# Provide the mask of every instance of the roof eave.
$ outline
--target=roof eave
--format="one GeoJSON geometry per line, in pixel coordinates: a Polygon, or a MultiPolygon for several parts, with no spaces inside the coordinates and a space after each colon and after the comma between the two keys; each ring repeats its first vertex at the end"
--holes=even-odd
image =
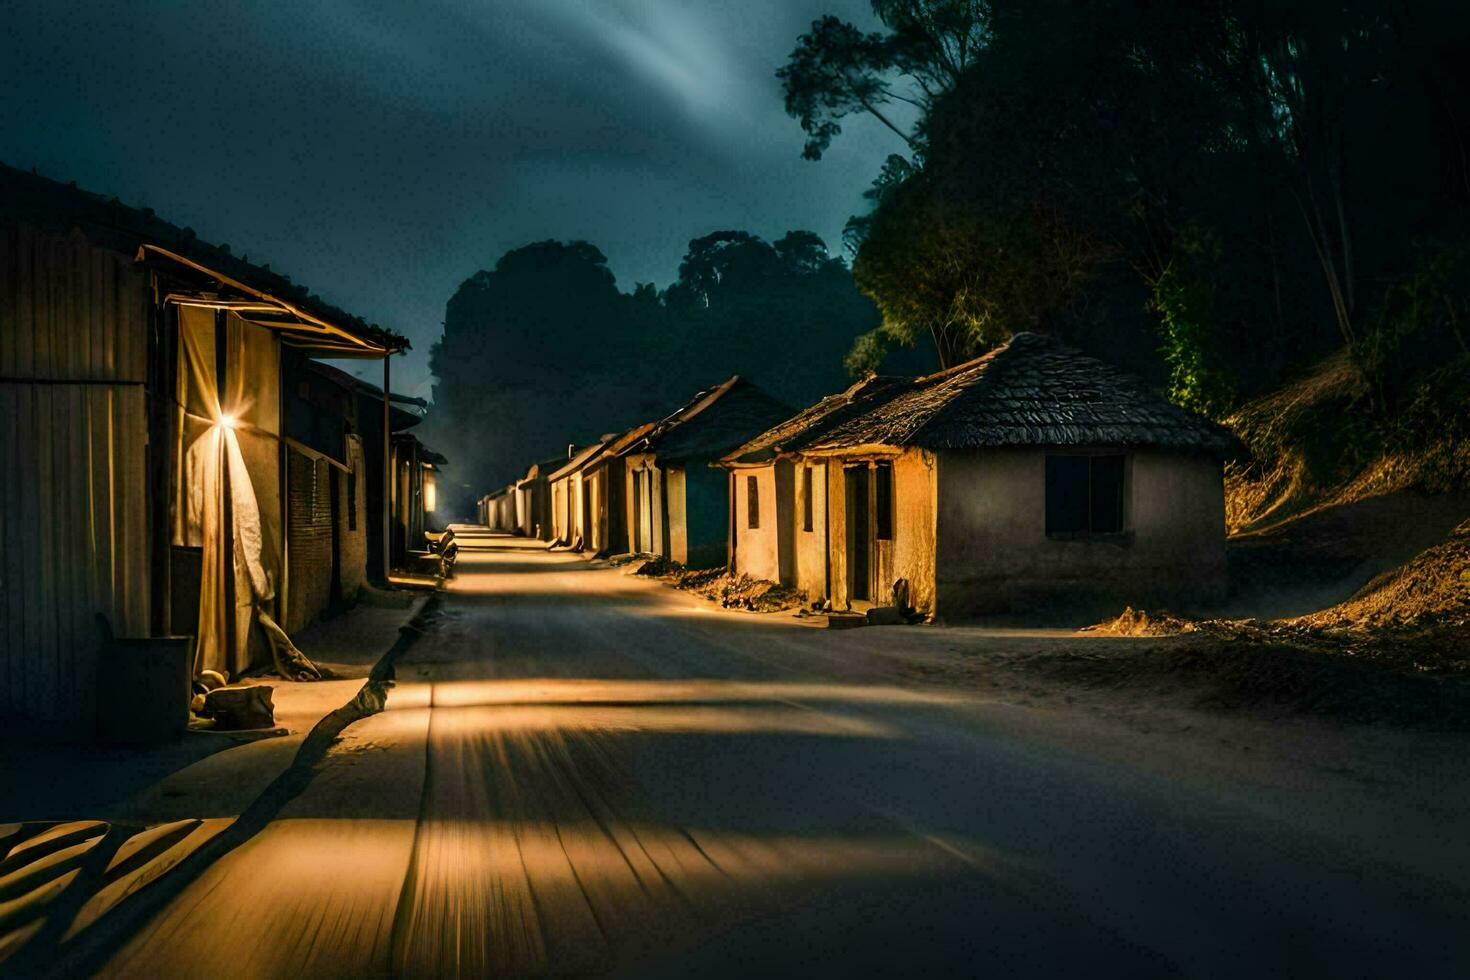
{"type": "Polygon", "coordinates": [[[890,443],[865,443],[846,446],[815,446],[801,451],[798,455],[816,457],[865,456],[898,456],[903,454],[908,447],[890,443]]]}
{"type": "Polygon", "coordinates": [[[267,322],[260,325],[285,333],[302,333],[314,335],[321,339],[320,344],[300,343],[293,345],[322,350],[335,357],[382,357],[408,349],[408,342],[402,337],[397,345],[380,343],[331,323],[304,310],[294,303],[284,300],[161,246],[143,242],[135,253],[135,261],[144,262],[151,254],[193,270],[256,299],[295,318],[297,322],[286,325],[278,325],[267,322]]]}

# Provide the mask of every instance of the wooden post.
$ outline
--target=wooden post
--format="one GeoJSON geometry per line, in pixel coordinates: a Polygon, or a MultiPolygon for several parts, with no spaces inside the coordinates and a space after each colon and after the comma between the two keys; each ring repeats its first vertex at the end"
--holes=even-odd
{"type": "Polygon", "coordinates": [[[173,461],[175,457],[178,419],[176,413],[178,307],[162,304],[157,276],[155,272],[150,279],[152,301],[148,308],[148,349],[150,386],[145,392],[149,424],[149,462],[148,475],[151,506],[150,572],[153,584],[150,609],[150,635],[161,637],[173,635],[171,597],[172,584],[173,504],[179,497],[173,461]]]}
{"type": "MultiPolygon", "coordinates": [[[[219,431],[219,457],[213,462],[220,467],[219,485],[222,493],[221,546],[223,554],[223,587],[220,599],[224,613],[223,620],[225,625],[222,657],[227,673],[232,674],[238,652],[234,646],[236,635],[234,524],[232,493],[229,464],[228,431],[219,431]]],[[[216,399],[220,413],[229,412],[227,377],[229,369],[228,356],[228,313],[223,310],[215,310],[215,339],[216,399]]],[[[196,672],[198,667],[196,654],[196,672]]]]}
{"type": "Polygon", "coordinates": [[[287,374],[288,356],[284,345],[278,342],[279,359],[278,384],[279,389],[277,429],[282,438],[277,438],[278,448],[278,488],[280,524],[279,564],[275,594],[275,618],[279,624],[288,624],[289,612],[289,591],[291,584],[289,571],[290,553],[289,525],[291,510],[289,487],[289,470],[291,459],[291,450],[286,442],[288,393],[287,374]]]}
{"type": "Polygon", "coordinates": [[[383,363],[383,458],[382,471],[383,479],[382,496],[383,510],[382,521],[383,535],[382,540],[383,572],[385,584],[391,573],[391,522],[393,490],[391,451],[390,402],[390,365],[391,351],[384,354],[383,363]]]}

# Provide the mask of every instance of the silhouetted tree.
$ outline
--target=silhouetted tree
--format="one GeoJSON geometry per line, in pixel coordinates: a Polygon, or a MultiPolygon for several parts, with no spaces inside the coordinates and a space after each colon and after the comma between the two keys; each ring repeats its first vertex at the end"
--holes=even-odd
{"type": "Polygon", "coordinates": [[[831,15],[815,20],[808,33],[801,35],[785,66],[779,70],[787,112],[799,120],[808,137],[803,154],[809,159],[819,159],[841,130],[840,120],[853,113],[868,113],[918,151],[922,139],[897,122],[889,108],[897,102],[927,112],[939,98],[953,88],[987,40],[990,30],[991,4],[982,0],[873,0],[873,10],[887,30],[868,33],[831,15]]]}
{"type": "MultiPolygon", "coordinates": [[[[847,385],[842,358],[856,338],[880,322],[874,304],[858,291],[846,263],[830,255],[820,237],[806,230],[789,231],[772,243],[745,231],[725,230],[691,240],[675,281],[662,294],[651,284],[639,283],[630,294],[619,291],[603,254],[587,242],[540,242],[509,251],[490,270],[478,272],[463,282],[447,305],[444,335],[431,351],[435,398],[426,435],[455,459],[456,477],[478,495],[507,482],[532,463],[604,433],[665,416],[702,388],[738,373],[796,407],[847,385]]],[[[917,374],[932,363],[911,352],[886,367],[917,374]]]]}
{"type": "Polygon", "coordinates": [[[867,196],[871,209],[850,221],[846,238],[859,284],[883,311],[883,327],[853,347],[853,366],[870,365],[891,344],[926,339],[945,362],[978,353],[1019,329],[1049,330],[1153,376],[1176,400],[1219,415],[1234,399],[1335,346],[1368,350],[1363,332],[1385,322],[1370,314],[1435,239],[1463,240],[1470,196],[1464,115],[1470,72],[1463,54],[1470,14],[1455,4],[1416,0],[1389,8],[1363,0],[1265,5],[1246,0],[1084,4],[1055,0],[1006,5],[946,5],[874,0],[884,31],[859,37],[820,20],[781,73],[789,112],[808,134],[807,156],[819,157],[845,114],[909,96],[920,113],[908,136],[913,158],[890,157],[867,196]],[[914,62],[902,62],[904,17],[963,7],[963,17],[915,34],[966,40],[954,57],[929,46],[922,85],[914,62]]]}

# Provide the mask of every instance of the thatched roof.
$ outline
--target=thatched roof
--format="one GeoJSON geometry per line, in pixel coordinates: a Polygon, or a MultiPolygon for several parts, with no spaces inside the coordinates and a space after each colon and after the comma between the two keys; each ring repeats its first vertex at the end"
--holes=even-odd
{"type": "Polygon", "coordinates": [[[249,262],[225,245],[214,245],[199,238],[192,228],[179,227],[156,216],[152,210],[134,208],[112,198],[0,164],[0,218],[62,233],[78,228],[97,246],[131,255],[143,246],[162,248],[254,289],[284,301],[347,332],[391,350],[407,350],[411,346],[405,336],[339,309],[267,266],[249,262]]]}
{"type": "Polygon", "coordinates": [[[603,454],[590,462],[589,465],[620,454],[645,436],[655,428],[657,423],[648,422],[637,425],[618,435],[605,445],[603,454]]]}
{"type": "Polygon", "coordinates": [[[559,468],[549,474],[546,479],[552,482],[560,480],[573,474],[582,468],[603,451],[606,443],[599,441],[582,448],[576,452],[559,468]]]}
{"type": "Polygon", "coordinates": [[[821,401],[750,440],[723,458],[724,463],[766,463],[784,453],[798,452],[817,442],[836,428],[906,389],[913,382],[910,378],[870,375],[842,392],[825,397],[821,401]]]}
{"type": "Polygon", "coordinates": [[[532,464],[528,469],[524,477],[516,481],[513,485],[518,487],[526,483],[540,480],[544,481],[550,473],[564,464],[567,460],[567,456],[559,456],[532,464]]]}
{"type": "Polygon", "coordinates": [[[579,471],[588,469],[610,457],[616,456],[654,428],[657,423],[643,423],[623,432],[606,434],[597,441],[572,455],[566,463],[546,478],[553,482],[562,479],[579,471]]]}
{"type": "Polygon", "coordinates": [[[625,449],[625,453],[653,452],[663,461],[718,458],[788,415],[791,409],[755,385],[736,376],[720,385],[702,392],[625,449]]]}
{"type": "Polygon", "coordinates": [[[808,448],[815,450],[834,450],[872,445],[942,449],[966,449],[1011,446],[1129,446],[1230,453],[1237,443],[1227,430],[1163,399],[1139,379],[1041,334],[1022,333],[984,356],[939,373],[917,379],[892,398],[830,430],[808,448]]]}

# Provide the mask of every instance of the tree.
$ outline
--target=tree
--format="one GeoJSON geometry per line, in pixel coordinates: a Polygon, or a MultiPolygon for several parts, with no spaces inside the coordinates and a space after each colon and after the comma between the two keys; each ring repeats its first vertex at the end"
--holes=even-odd
{"type": "Polygon", "coordinates": [[[1067,227],[1062,217],[1035,204],[988,212],[954,206],[927,177],[915,176],[892,193],[874,214],[853,268],[858,287],[876,303],[883,317],[881,333],[867,338],[849,357],[850,368],[871,367],[873,358],[886,350],[885,340],[908,348],[926,339],[936,352],[941,367],[950,367],[983,352],[1022,329],[1048,329],[1054,316],[1074,301],[1093,269],[1109,255],[1106,245],[1083,231],[1067,227]]]}
{"type": "Polygon", "coordinates": [[[851,271],[843,261],[830,255],[822,238],[807,230],[794,230],[771,242],[745,232],[721,231],[691,241],[677,279],[664,293],[666,307],[677,323],[676,334],[689,340],[685,364],[709,364],[708,374],[726,377],[734,373],[753,379],[792,405],[805,404],[846,384],[841,357],[857,336],[877,326],[877,312],[855,287],[851,271]]]}
{"type": "Polygon", "coordinates": [[[846,386],[840,357],[857,336],[878,325],[874,304],[859,293],[845,262],[830,255],[822,238],[807,230],[791,230],[771,243],[746,231],[721,230],[691,240],[674,283],[661,293],[650,283],[640,283],[629,293],[620,292],[604,255],[590,243],[545,241],[514,249],[464,281],[447,304],[444,335],[431,351],[435,401],[424,436],[454,460],[456,480],[470,484],[474,497],[521,474],[531,464],[605,432],[664,417],[699,390],[738,373],[797,407],[846,386]]]}
{"type": "Polygon", "coordinates": [[[917,151],[922,141],[896,121],[890,108],[898,103],[926,113],[939,98],[954,87],[989,36],[990,4],[979,0],[873,0],[873,10],[887,31],[868,33],[830,14],[814,21],[777,74],[782,83],[786,112],[798,120],[808,136],[803,156],[817,161],[841,131],[841,119],[858,111],[872,116],[917,151]]]}
{"type": "Polygon", "coordinates": [[[590,243],[542,241],[506,252],[491,270],[481,270],[464,281],[447,304],[444,335],[430,352],[435,383],[429,435],[456,461],[456,475],[480,493],[504,483],[531,464],[585,436],[586,428],[616,425],[637,414],[647,382],[633,353],[643,347],[629,298],[619,291],[603,253],[590,243]]]}

